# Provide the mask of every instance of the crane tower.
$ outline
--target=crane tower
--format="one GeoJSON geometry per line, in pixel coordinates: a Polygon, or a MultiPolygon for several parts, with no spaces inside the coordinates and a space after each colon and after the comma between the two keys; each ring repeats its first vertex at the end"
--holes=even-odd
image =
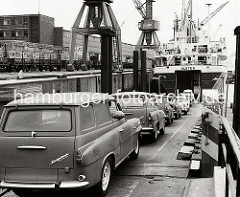
{"type": "Polygon", "coordinates": [[[160,45],[160,43],[158,37],[156,33],[159,29],[159,21],[153,19],[153,2],[156,2],[153,0],[146,0],[146,1],[143,5],[142,2],[139,0],[133,0],[134,5],[141,15],[143,19],[142,21],[138,23],[138,27],[141,32],[142,30],[142,32],[137,44],[137,47],[141,49],[142,48],[151,48],[158,49],[160,45]]]}

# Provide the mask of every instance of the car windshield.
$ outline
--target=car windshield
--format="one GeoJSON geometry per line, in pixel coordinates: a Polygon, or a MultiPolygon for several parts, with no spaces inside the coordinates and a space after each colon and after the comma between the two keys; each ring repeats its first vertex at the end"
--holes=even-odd
{"type": "Polygon", "coordinates": [[[71,130],[72,124],[71,111],[67,110],[26,110],[18,111],[10,111],[7,118],[5,123],[4,130],[6,132],[26,132],[31,131],[29,132],[35,131],[39,132],[40,131],[63,132],[67,132],[71,130]]]}

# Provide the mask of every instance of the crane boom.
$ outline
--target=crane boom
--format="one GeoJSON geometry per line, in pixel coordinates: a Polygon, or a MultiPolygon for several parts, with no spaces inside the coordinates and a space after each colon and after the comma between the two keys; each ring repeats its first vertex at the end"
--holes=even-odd
{"type": "Polygon", "coordinates": [[[229,3],[229,1],[225,3],[220,6],[206,17],[200,24],[202,26],[203,26],[209,22],[217,13],[229,3]]]}
{"type": "Polygon", "coordinates": [[[183,29],[185,27],[186,21],[189,11],[190,7],[190,3],[188,3],[188,5],[187,9],[186,9],[181,22],[181,26],[180,29],[183,29]]]}
{"type": "Polygon", "coordinates": [[[146,17],[146,10],[140,0],[133,0],[133,2],[135,6],[135,7],[139,12],[140,14],[143,18],[144,20],[146,17]]]}

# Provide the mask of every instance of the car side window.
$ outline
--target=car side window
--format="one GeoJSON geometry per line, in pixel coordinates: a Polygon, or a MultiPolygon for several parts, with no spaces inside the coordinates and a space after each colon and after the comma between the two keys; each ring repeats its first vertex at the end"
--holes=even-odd
{"type": "Polygon", "coordinates": [[[97,124],[101,124],[110,120],[110,117],[108,108],[107,103],[98,103],[100,104],[95,104],[95,108],[96,120],[97,124]]]}
{"type": "Polygon", "coordinates": [[[86,107],[81,107],[80,112],[80,122],[81,130],[85,130],[89,128],[91,128],[95,126],[95,119],[93,105],[90,105],[86,107]]]}

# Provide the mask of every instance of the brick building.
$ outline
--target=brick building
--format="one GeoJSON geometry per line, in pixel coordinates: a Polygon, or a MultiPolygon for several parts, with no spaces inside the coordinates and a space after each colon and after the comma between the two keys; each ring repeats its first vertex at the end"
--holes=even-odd
{"type": "Polygon", "coordinates": [[[34,14],[30,15],[4,15],[0,16],[0,40],[23,40],[23,41],[36,43],[53,45],[54,43],[54,18],[47,16],[39,14],[34,14]]]}

